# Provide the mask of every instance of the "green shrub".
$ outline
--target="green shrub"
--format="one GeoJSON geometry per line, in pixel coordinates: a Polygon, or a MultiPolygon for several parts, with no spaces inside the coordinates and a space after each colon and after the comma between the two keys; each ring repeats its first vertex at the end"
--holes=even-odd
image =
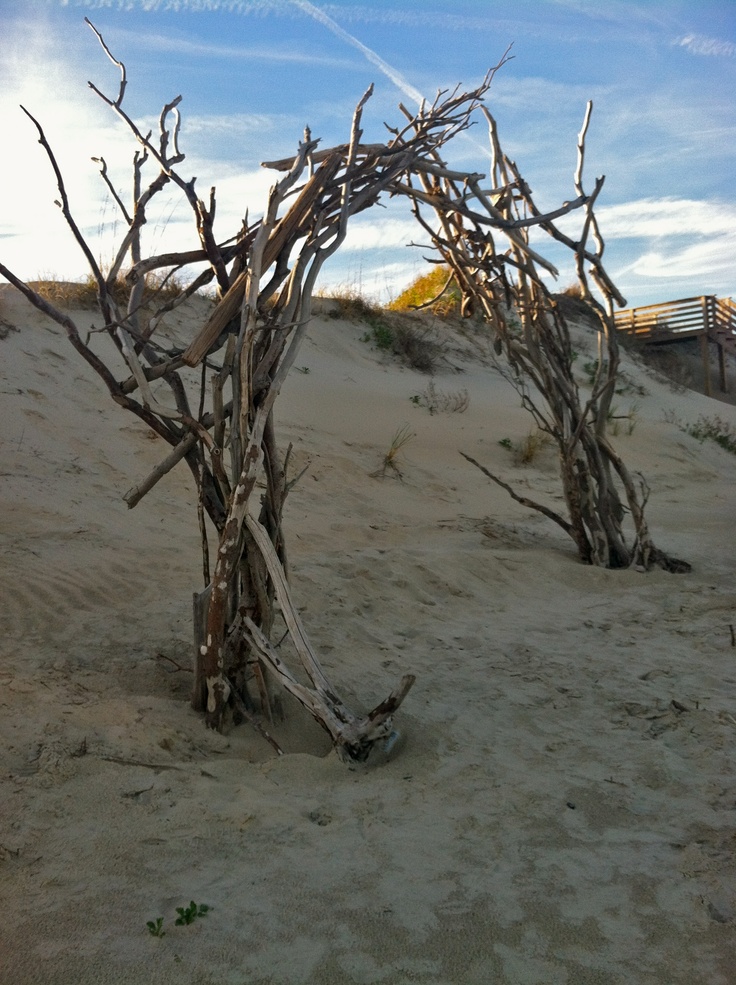
{"type": "Polygon", "coordinates": [[[706,440],[711,440],[732,454],[736,454],[736,428],[728,422],[717,416],[707,418],[701,415],[694,424],[686,426],[684,430],[702,443],[706,440]]]}

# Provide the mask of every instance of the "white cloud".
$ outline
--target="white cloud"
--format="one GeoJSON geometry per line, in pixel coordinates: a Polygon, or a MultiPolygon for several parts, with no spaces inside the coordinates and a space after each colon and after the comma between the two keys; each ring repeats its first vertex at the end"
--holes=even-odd
{"type": "Polygon", "coordinates": [[[628,268],[634,274],[644,277],[663,277],[681,282],[683,278],[696,279],[703,284],[715,280],[724,280],[733,290],[733,263],[732,258],[736,252],[736,231],[723,236],[694,243],[680,250],[670,248],[665,251],[655,250],[644,253],[628,268]]]}
{"type": "MultiPolygon", "coordinates": [[[[54,201],[60,195],[50,161],[38,141],[38,132],[18,104],[25,106],[40,122],[63,176],[72,213],[96,260],[109,265],[124,229],[124,221],[92,158],[104,156],[111,182],[125,204],[129,206],[133,156],[139,145],[124,123],[86,85],[85,55],[74,49],[60,48],[43,23],[17,22],[11,25],[0,55],[0,129],[10,141],[3,162],[4,182],[14,192],[5,196],[0,214],[0,258],[18,275],[29,280],[43,274],[72,279],[87,275],[87,262],[54,201]]],[[[265,114],[238,113],[230,115],[184,117],[180,146],[188,156],[178,170],[185,180],[198,175],[197,192],[207,201],[210,185],[217,184],[216,235],[222,240],[236,233],[247,210],[254,219],[263,209],[275,176],[249,161],[249,135],[277,131],[284,118],[265,114]]],[[[170,181],[149,205],[147,222],[142,231],[144,249],[156,252],[197,248],[199,244],[191,208],[180,190],[170,181]]],[[[136,120],[141,129],[158,131],[158,116],[136,120]]],[[[143,173],[144,185],[158,174],[158,166],[151,160],[143,173]]],[[[117,77],[113,69],[110,85],[117,92],[117,77]]],[[[294,144],[302,134],[295,129],[294,144]]]]}
{"type": "Polygon", "coordinates": [[[722,202],[665,197],[656,199],[652,198],[641,199],[599,209],[597,215],[605,239],[628,238],[695,237],[699,236],[718,237],[729,236],[736,228],[736,205],[722,202]]]}
{"type": "Polygon", "coordinates": [[[734,57],[736,53],[736,43],[726,40],[711,38],[698,34],[691,33],[677,39],[674,43],[678,46],[684,48],[693,54],[706,56],[727,57],[734,57]]]}
{"type": "MultiPolygon", "coordinates": [[[[349,6],[321,3],[320,7],[326,13],[344,23],[380,24],[388,27],[409,29],[430,27],[438,31],[463,33],[478,32],[487,32],[489,28],[489,19],[488,15],[474,16],[465,11],[458,13],[453,10],[436,10],[421,4],[417,9],[410,10],[407,5],[402,8],[387,8],[376,6],[349,6]]],[[[525,33],[534,26],[527,20],[521,24],[520,19],[500,18],[494,10],[492,24],[495,35],[500,38],[517,37],[522,26],[525,33]]]]}
{"type": "Polygon", "coordinates": [[[185,38],[159,34],[149,34],[118,27],[114,32],[117,40],[123,40],[131,48],[142,48],[164,53],[191,56],[199,58],[223,60],[227,59],[315,65],[343,70],[351,70],[355,64],[348,59],[319,55],[304,49],[282,48],[272,45],[265,46],[249,45],[224,45],[189,40],[185,38]]]}
{"type": "Polygon", "coordinates": [[[371,219],[355,219],[349,224],[345,242],[341,248],[346,251],[377,250],[389,249],[406,246],[423,234],[415,220],[390,218],[385,216],[371,219]]]}
{"type": "Polygon", "coordinates": [[[619,265],[614,277],[625,293],[636,295],[644,290],[655,300],[706,294],[732,295],[735,288],[733,257],[736,253],[736,206],[716,201],[665,198],[639,200],[600,209],[598,216],[602,233],[619,265]]]}

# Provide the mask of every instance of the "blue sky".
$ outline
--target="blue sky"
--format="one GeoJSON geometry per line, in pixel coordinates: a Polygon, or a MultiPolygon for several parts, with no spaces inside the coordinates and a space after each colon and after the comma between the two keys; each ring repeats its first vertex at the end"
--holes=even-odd
{"type": "MultiPolygon", "coordinates": [[[[127,112],[142,125],[154,127],[162,104],[181,92],[183,176],[195,175],[201,196],[217,186],[219,238],[233,234],[247,208],[252,218],[260,212],[273,177],[259,162],[293,153],[306,123],[326,147],[346,139],[354,106],[371,81],[377,88],[364,113],[365,140],[382,140],[385,123],[399,123],[398,101],[414,108],[418,94],[432,99],[439,88],[476,85],[512,42],[514,59],[497,74],[487,101],[498,122],[502,142],[546,208],[572,197],[577,135],[588,98],[595,102],[586,155],[587,188],[600,173],[607,176],[598,211],[609,270],[632,306],[701,294],[736,295],[736,0],[630,2],[626,0],[347,0],[326,3],[299,0],[72,0],[0,1],[0,119],[6,147],[2,160],[5,194],[0,216],[0,259],[23,277],[84,275],[84,260],[62,224],[53,178],[32,127],[17,105],[22,102],[43,123],[67,177],[72,205],[94,251],[104,261],[111,256],[110,236],[122,228],[90,157],[105,155],[117,187],[127,190],[132,146],[123,127],[86,86],[88,78],[109,93],[117,92],[118,76],[82,19],[88,15],[128,69],[127,112]]],[[[385,302],[424,268],[423,251],[406,245],[420,235],[403,205],[390,203],[357,218],[345,246],[323,271],[323,286],[359,289],[385,302]]],[[[189,211],[178,193],[165,189],[145,231],[153,251],[195,246],[189,211]]],[[[447,155],[456,166],[482,171],[488,162],[484,126],[479,122],[470,139],[460,139],[447,155]]],[[[570,265],[561,272],[560,287],[573,281],[570,265]]]]}

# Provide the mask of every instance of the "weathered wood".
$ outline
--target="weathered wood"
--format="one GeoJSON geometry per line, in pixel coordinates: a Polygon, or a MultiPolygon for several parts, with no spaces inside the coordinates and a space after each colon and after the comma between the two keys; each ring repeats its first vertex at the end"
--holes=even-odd
{"type": "MultiPolygon", "coordinates": [[[[52,310],[76,348],[103,379],[115,401],[135,413],[167,441],[174,450],[124,498],[131,507],[182,459],[196,479],[205,589],[193,597],[195,653],[192,702],[212,727],[222,728],[234,706],[280,751],[256,719],[249,690],[264,680],[261,668],[293,695],[328,732],[343,759],[362,761],[392,730],[392,718],[414,683],[409,674],[367,716],[351,712],[322,668],[290,592],[281,519],[289,486],[274,432],[274,404],[299,351],[311,318],[312,296],[321,267],[343,244],[351,217],[376,203],[382,194],[407,197],[420,227],[430,236],[462,288],[464,313],[473,309],[496,327],[524,404],[558,444],[568,518],[516,493],[471,459],[518,500],[556,521],[575,541],[583,560],[614,566],[662,561],[643,519],[644,497],[606,441],[605,428],[618,365],[612,304],[625,304],[602,265],[603,244],[594,209],[603,178],[587,194],[581,180],[590,105],[579,137],[574,196],[555,209],[540,211],[517,166],[502,153],[494,120],[482,105],[499,62],[473,91],[441,92],[415,114],[400,106],[404,121],[385,144],[364,143],[360,120],[371,86],[355,106],[348,142],[322,151],[307,128],[294,156],[270,164],[284,173],[271,189],[262,217],[253,223],[246,216],[235,236],[221,245],[214,240],[215,189],[204,202],[194,191],[195,179],[181,176],[179,95],[162,107],[156,135],[142,133],[124,110],[126,71],[93,27],[106,54],[121,71],[121,84],[115,97],[91,87],[128,128],[139,148],[134,159],[134,202],[123,211],[128,227],[112,263],[115,276],[130,253],[127,305],[120,303],[111,278],[104,276],[71,213],[60,170],[38,122],[39,139],[56,174],[63,216],[86,256],[97,285],[103,327],[129,377],[121,383],[68,316],[52,310]],[[538,227],[572,250],[584,296],[589,298],[588,277],[602,290],[607,306],[591,301],[600,321],[602,368],[589,399],[581,401],[572,368],[572,349],[565,323],[540,278],[540,269],[556,275],[556,267],[530,244],[530,230],[538,227]],[[155,339],[162,316],[197,288],[191,285],[165,304],[141,327],[142,278],[146,271],[160,268],[165,259],[178,269],[204,260],[206,279],[216,279],[220,300],[182,356],[167,351],[155,339]],[[142,258],[139,235],[149,201],[171,182],[188,200],[199,238],[199,250],[142,258]],[[444,145],[469,127],[477,110],[488,120],[492,155],[491,175],[450,169],[440,155],[444,145]],[[292,670],[270,640],[277,601],[308,683],[292,670]],[[583,229],[575,242],[557,228],[557,218],[579,212],[583,229]],[[628,545],[621,526],[626,501],[636,526],[636,543],[628,545]],[[213,366],[210,353],[229,335],[221,370],[213,366]],[[205,517],[215,526],[217,547],[212,565],[205,517]],[[143,164],[155,172],[146,186],[143,164]],[[265,488],[256,505],[256,482],[265,488]],[[198,375],[184,370],[201,365],[198,375]]],[[[43,311],[45,303],[26,286],[9,277],[43,311]]]]}
{"type": "Polygon", "coordinates": [[[589,102],[578,140],[578,158],[574,177],[575,197],[560,209],[541,212],[515,163],[503,155],[494,118],[485,106],[482,111],[488,121],[492,155],[490,180],[495,188],[513,188],[513,194],[503,194],[492,200],[471,177],[461,186],[455,178],[424,173],[420,164],[415,171],[419,182],[404,182],[397,190],[411,199],[413,212],[444,262],[450,267],[463,294],[463,307],[482,316],[493,328],[510,366],[507,375],[540,429],[550,435],[557,445],[567,517],[519,493],[469,456],[464,456],[520,503],[555,521],[574,541],[582,561],[607,567],[662,565],[670,570],[685,570],[681,561],[669,568],[667,556],[653,546],[644,515],[644,502],[624,465],[609,445],[606,432],[619,364],[614,306],[626,303],[603,266],[604,241],[595,215],[595,205],[605,180],[598,177],[590,194],[584,191],[582,179],[586,137],[593,107],[589,102]],[[566,321],[538,272],[550,267],[529,244],[527,227],[534,224],[573,252],[581,293],[599,320],[599,369],[589,398],[582,400],[573,369],[573,352],[566,321]],[[582,228],[574,239],[557,228],[557,217],[579,210],[582,228]],[[634,525],[632,544],[624,531],[625,501],[634,525]],[[589,279],[602,292],[604,304],[591,295],[589,279]],[[506,250],[495,246],[496,235],[506,238],[506,250]],[[422,214],[427,206],[435,213],[431,221],[422,214]]]}
{"type": "MultiPolygon", "coordinates": [[[[349,144],[347,143],[328,149],[310,152],[309,159],[312,164],[320,164],[333,154],[344,155],[349,150],[349,144]]],[[[385,144],[374,144],[366,145],[360,144],[357,152],[362,156],[367,157],[371,156],[378,157],[383,157],[388,155],[392,152],[390,147],[385,144]]],[[[293,167],[297,157],[294,155],[289,157],[269,162],[261,162],[261,167],[272,170],[282,171],[289,171],[293,167]]]]}
{"type": "Polygon", "coordinates": [[[191,703],[193,710],[200,712],[204,712],[206,708],[207,694],[207,687],[202,658],[202,647],[205,643],[207,615],[211,594],[211,584],[203,592],[193,593],[193,623],[194,655],[193,666],[194,676],[191,703]]]}
{"type": "MultiPolygon", "coordinates": [[[[334,177],[340,164],[340,158],[335,156],[325,168],[321,168],[308,182],[287,214],[281,221],[268,240],[264,250],[261,265],[264,273],[274,263],[290,237],[297,239],[304,223],[312,217],[311,208],[329,180],[334,177]]],[[[187,348],[182,356],[183,361],[191,367],[198,365],[222,333],[238,314],[244,296],[250,267],[237,277],[215,309],[212,315],[198,335],[187,348]]]]}
{"type": "Polygon", "coordinates": [[[736,307],[731,299],[721,299],[708,295],[655,304],[617,312],[615,316],[616,329],[648,345],[661,345],[699,339],[703,367],[706,395],[712,395],[711,365],[708,342],[716,344],[717,350],[720,391],[725,392],[727,387],[725,353],[736,355],[736,307]]]}
{"type": "Polygon", "coordinates": [[[328,733],[340,758],[347,762],[364,762],[376,744],[390,735],[393,727],[392,716],[399,707],[415,682],[415,675],[405,675],[391,694],[367,715],[361,718],[352,714],[333,693],[317,688],[313,690],[299,682],[290,671],[275,649],[252,620],[246,619],[245,626],[252,644],[259,652],[266,666],[288,692],[292,694],[328,733]]]}

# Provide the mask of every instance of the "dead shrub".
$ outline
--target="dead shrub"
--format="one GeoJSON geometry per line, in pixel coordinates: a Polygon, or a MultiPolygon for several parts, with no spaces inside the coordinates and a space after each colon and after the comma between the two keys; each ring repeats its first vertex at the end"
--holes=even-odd
{"type": "Polygon", "coordinates": [[[432,379],[423,392],[412,397],[412,402],[420,406],[426,407],[431,415],[439,413],[464,413],[468,408],[470,400],[468,391],[464,389],[453,392],[445,392],[438,389],[432,379]]]}
{"type": "Polygon", "coordinates": [[[412,368],[424,373],[431,373],[435,371],[440,353],[440,346],[431,336],[429,329],[420,330],[408,324],[400,323],[393,326],[393,341],[390,350],[412,368]]]}

